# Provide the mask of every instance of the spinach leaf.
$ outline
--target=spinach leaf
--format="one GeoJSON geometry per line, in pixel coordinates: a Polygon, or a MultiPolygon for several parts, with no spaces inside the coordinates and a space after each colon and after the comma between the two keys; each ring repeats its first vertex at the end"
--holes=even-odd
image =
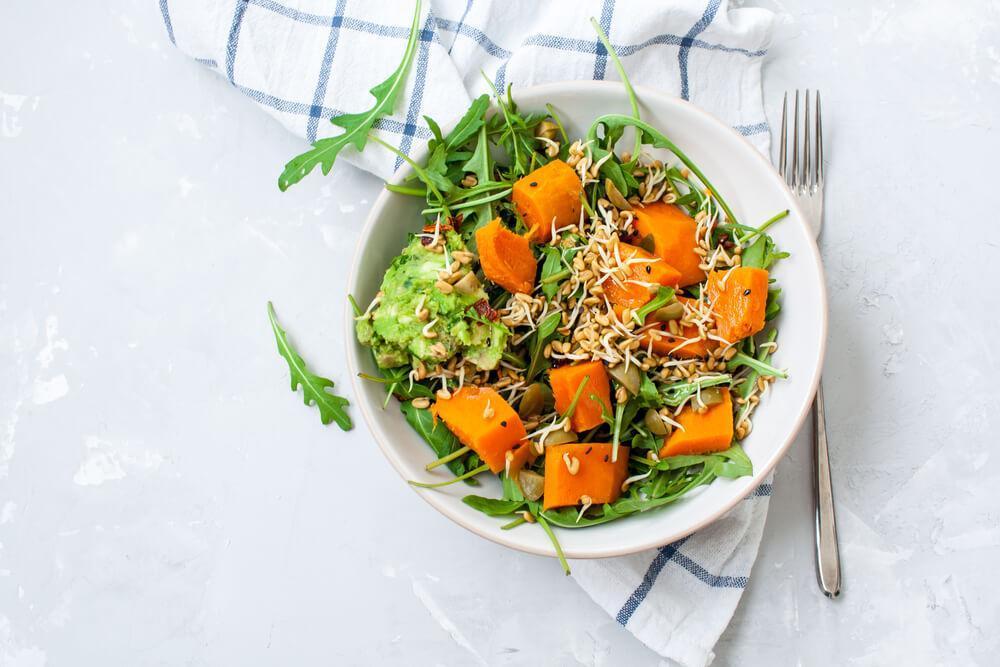
{"type": "Polygon", "coordinates": [[[478,511],[490,516],[503,516],[510,515],[524,506],[525,502],[523,499],[519,500],[505,500],[488,498],[476,495],[470,495],[463,497],[462,502],[478,511]]]}
{"type": "MultiPolygon", "coordinates": [[[[440,420],[435,420],[429,409],[414,407],[411,402],[402,402],[401,409],[408,423],[427,443],[433,451],[437,458],[441,458],[461,448],[461,444],[451,431],[440,420]]],[[[478,466],[478,459],[470,462],[471,456],[464,459],[456,459],[445,464],[457,477],[478,466]]],[[[471,478],[464,482],[475,487],[479,482],[471,478]]]]}

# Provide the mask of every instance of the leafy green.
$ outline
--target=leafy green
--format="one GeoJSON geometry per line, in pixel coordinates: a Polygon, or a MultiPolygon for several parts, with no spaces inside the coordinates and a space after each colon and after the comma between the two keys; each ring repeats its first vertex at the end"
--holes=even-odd
{"type": "Polygon", "coordinates": [[[567,576],[571,574],[571,571],[560,544],[544,515],[544,511],[539,513],[537,503],[530,503],[532,513],[549,538],[555,550],[561,566],[567,576]]]}
{"type": "Polygon", "coordinates": [[[700,390],[709,387],[732,383],[732,376],[728,374],[719,374],[721,375],[696,378],[667,385],[661,389],[660,393],[665,404],[674,407],[681,405],[700,390]]]}
{"type": "MultiPolygon", "coordinates": [[[[492,159],[490,155],[489,142],[485,125],[479,128],[474,152],[467,162],[462,166],[463,170],[475,174],[478,181],[477,187],[489,185],[492,180],[492,159]]],[[[488,224],[493,219],[492,206],[491,202],[484,202],[479,204],[469,213],[475,216],[475,225],[469,227],[473,231],[488,224]]],[[[465,240],[470,249],[475,250],[475,236],[470,233],[465,240]]]]}
{"type": "Polygon", "coordinates": [[[524,506],[525,502],[523,499],[519,500],[505,500],[488,498],[476,495],[470,495],[463,497],[462,502],[478,511],[490,516],[505,516],[510,515],[524,506]]]}
{"type": "Polygon", "coordinates": [[[482,128],[485,122],[485,116],[490,104],[489,95],[483,94],[474,100],[467,111],[445,138],[444,143],[449,150],[461,146],[482,128]]]}
{"type": "Polygon", "coordinates": [[[675,292],[674,288],[662,286],[658,288],[657,293],[651,300],[633,312],[633,317],[638,324],[642,324],[648,315],[673,301],[675,296],[675,292]]]}
{"type": "MultiPolygon", "coordinates": [[[[758,379],[761,375],[755,367],[751,366],[751,371],[736,388],[736,392],[738,396],[745,399],[749,397],[758,379]]],[[[757,352],[756,360],[760,363],[768,364],[771,357],[771,350],[773,346],[762,346],[757,352]]],[[[743,416],[750,410],[751,406],[748,402],[739,408],[736,418],[737,423],[742,420],[743,416]]],[[[775,341],[777,336],[777,331],[771,328],[766,337],[766,341],[771,342],[775,341]]],[[[752,343],[752,339],[747,342],[752,343]]],[[[747,356],[746,353],[741,353],[747,356]]]]}
{"type": "Polygon", "coordinates": [[[541,249],[544,259],[540,276],[542,287],[542,291],[548,300],[553,299],[560,288],[559,282],[552,277],[564,271],[561,252],[558,248],[550,246],[546,246],[541,249]]]}
{"type": "Polygon", "coordinates": [[[344,129],[344,133],[315,141],[311,149],[288,162],[278,180],[279,190],[284,191],[320,165],[323,175],[328,174],[341,150],[349,145],[360,151],[364,149],[369,135],[378,119],[392,113],[397,98],[402,89],[417,46],[421,0],[417,0],[409,36],[402,60],[396,70],[384,81],[369,90],[376,102],[372,108],[363,112],[338,116],[331,119],[331,123],[344,129]]]}
{"type": "Polygon", "coordinates": [[[528,347],[530,361],[524,377],[525,384],[530,384],[541,371],[549,367],[549,362],[543,355],[544,347],[555,337],[557,329],[561,323],[562,312],[554,312],[546,316],[539,324],[536,330],[530,338],[528,347]]]}
{"type": "Polygon", "coordinates": [[[641,120],[620,114],[609,114],[596,118],[588,132],[587,139],[597,141],[598,137],[598,128],[604,128],[605,136],[609,133],[631,125],[639,132],[642,144],[646,144],[671,151],[691,172],[695,174],[702,184],[710,190],[714,199],[725,212],[729,221],[737,222],[736,217],[718,191],[701,171],[680,148],[656,128],[641,120]]]}
{"type": "Polygon", "coordinates": [[[770,236],[766,234],[761,234],[751,245],[745,248],[742,254],[741,265],[747,267],[752,267],[764,269],[769,269],[772,264],[779,259],[790,256],[787,252],[778,252],[774,242],[770,236]]]}
{"type": "MultiPolygon", "coordinates": [[[[611,58],[626,90],[632,112],[632,116],[638,120],[640,116],[637,98],[636,94],[626,74],[623,66],[617,53],[611,44],[605,32],[596,19],[592,17],[591,23],[597,34],[600,41],[611,58]]],[[[641,138],[637,132],[634,148],[627,172],[631,172],[638,160],[641,148],[641,138]]],[[[625,190],[620,190],[623,194],[627,195],[625,190]]]]}
{"type": "MultiPolygon", "coordinates": [[[[461,444],[451,431],[440,420],[436,420],[429,409],[414,407],[411,402],[402,402],[401,409],[405,418],[410,425],[427,443],[439,459],[461,448],[461,444]]],[[[471,455],[462,459],[458,459],[448,462],[447,466],[455,475],[460,476],[478,467],[480,462],[477,456],[471,455]]],[[[470,478],[465,482],[473,486],[478,485],[478,481],[470,478]]]]}
{"type": "Polygon", "coordinates": [[[274,333],[279,353],[287,362],[290,374],[292,392],[302,387],[304,404],[309,405],[315,404],[320,411],[321,421],[325,426],[334,420],[343,431],[352,429],[352,421],[345,409],[350,403],[347,399],[326,391],[334,387],[334,382],[326,378],[316,375],[309,371],[303,359],[288,342],[286,333],[279,325],[272,302],[268,302],[267,307],[269,320],[274,333]]]}

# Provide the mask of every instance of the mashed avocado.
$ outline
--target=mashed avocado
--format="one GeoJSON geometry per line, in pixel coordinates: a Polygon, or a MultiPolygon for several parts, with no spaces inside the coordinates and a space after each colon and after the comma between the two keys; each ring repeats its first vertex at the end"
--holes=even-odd
{"type": "MultiPolygon", "coordinates": [[[[384,369],[410,364],[413,359],[421,360],[429,367],[434,367],[460,353],[482,370],[493,370],[498,365],[509,334],[505,325],[487,323],[475,315],[473,304],[488,297],[480,285],[469,294],[455,290],[446,295],[434,285],[439,279],[438,273],[446,268],[444,253],[432,252],[422,245],[420,237],[413,235],[408,246],[394,259],[386,273],[381,286],[382,298],[369,317],[357,320],[356,329],[359,342],[373,349],[377,364],[384,369]],[[427,339],[422,330],[432,321],[435,337],[427,339]],[[429,313],[423,321],[417,317],[418,308],[426,309],[429,313]]],[[[449,231],[445,235],[448,251],[467,250],[459,234],[449,231]]]]}

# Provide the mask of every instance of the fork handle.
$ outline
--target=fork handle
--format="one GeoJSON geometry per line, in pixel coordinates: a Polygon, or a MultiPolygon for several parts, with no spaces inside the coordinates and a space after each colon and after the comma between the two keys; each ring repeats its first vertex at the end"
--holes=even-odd
{"type": "Polygon", "coordinates": [[[815,471],[814,484],[816,547],[818,584],[826,596],[833,598],[839,596],[841,584],[841,570],[827,438],[822,384],[819,383],[813,406],[813,448],[815,471]]]}

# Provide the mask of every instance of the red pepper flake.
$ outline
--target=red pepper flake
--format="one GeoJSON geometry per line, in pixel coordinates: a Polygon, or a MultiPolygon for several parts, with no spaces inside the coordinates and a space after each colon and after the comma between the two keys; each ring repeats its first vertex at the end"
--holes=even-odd
{"type": "Polygon", "coordinates": [[[450,227],[457,231],[459,230],[461,226],[464,219],[464,213],[458,213],[457,215],[449,216],[448,221],[450,227]]]}
{"type": "Polygon", "coordinates": [[[499,320],[499,312],[490,306],[489,302],[485,299],[479,299],[473,306],[473,307],[478,315],[490,321],[495,322],[499,320]]]}
{"type": "MultiPolygon", "coordinates": [[[[422,234],[434,234],[436,229],[438,229],[437,225],[425,225],[422,229],[422,234]]],[[[433,239],[427,236],[421,236],[421,245],[427,246],[431,244],[433,239]]],[[[439,228],[441,233],[453,230],[452,225],[442,224],[439,228]]]]}

